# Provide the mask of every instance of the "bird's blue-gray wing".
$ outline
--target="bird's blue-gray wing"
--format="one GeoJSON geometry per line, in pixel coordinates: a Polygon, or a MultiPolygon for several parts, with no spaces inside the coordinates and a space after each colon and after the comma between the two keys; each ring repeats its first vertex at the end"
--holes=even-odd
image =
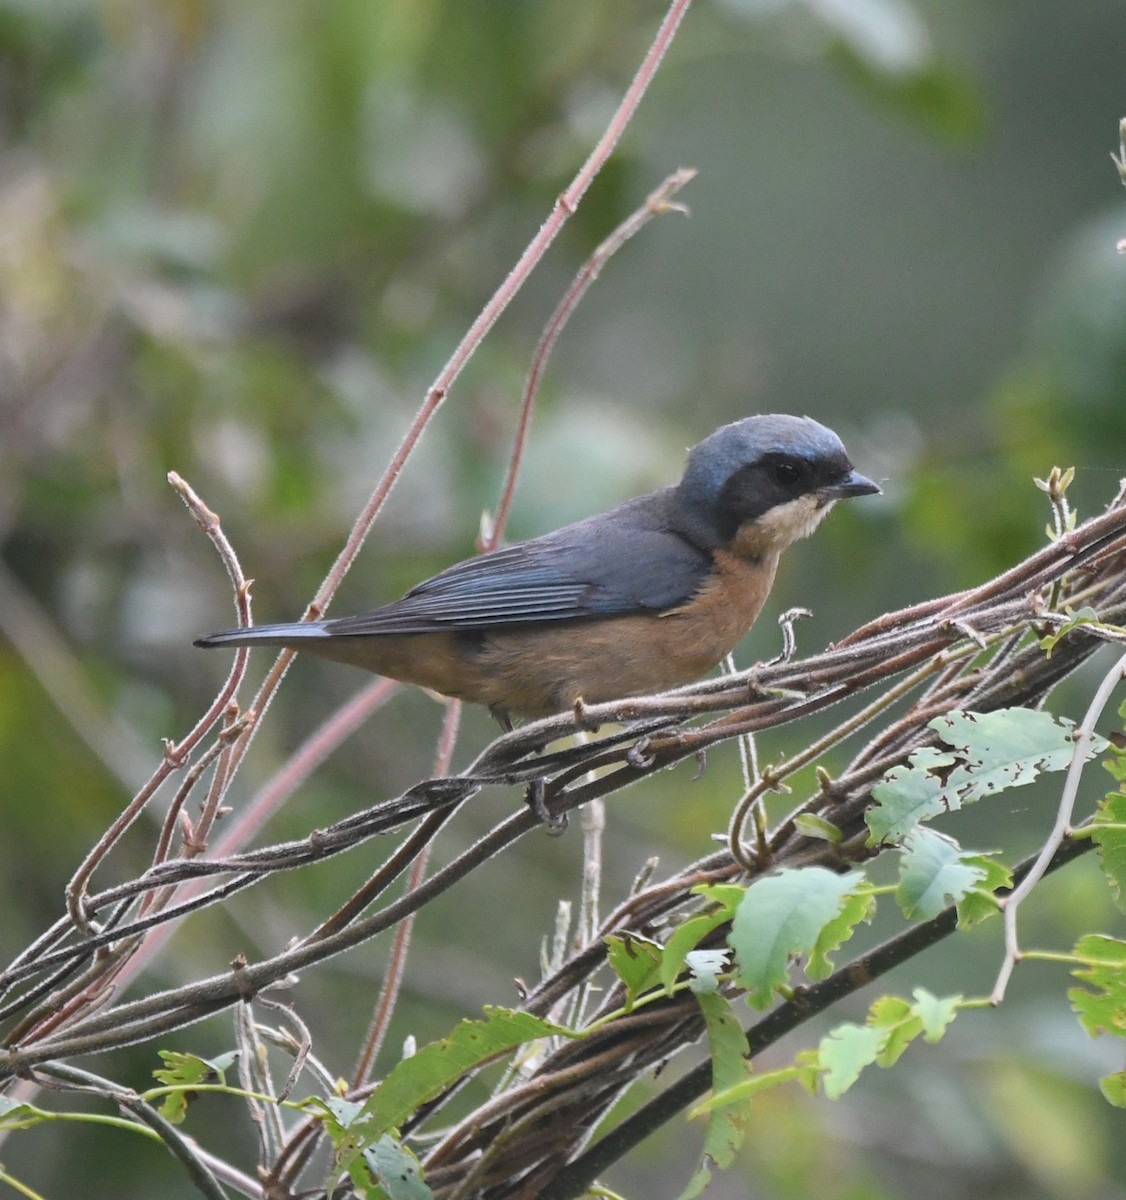
{"type": "Polygon", "coordinates": [[[414,588],[400,600],[368,613],[325,621],[324,630],[331,635],[348,636],[485,629],[506,624],[535,623],[660,611],[684,603],[696,593],[711,567],[710,557],[671,529],[667,519],[667,497],[658,492],[544,536],[459,563],[414,588]]]}

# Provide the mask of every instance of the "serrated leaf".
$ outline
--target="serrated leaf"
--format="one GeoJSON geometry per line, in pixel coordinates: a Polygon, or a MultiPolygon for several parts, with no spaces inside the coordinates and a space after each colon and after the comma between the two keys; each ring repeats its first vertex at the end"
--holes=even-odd
{"type": "Polygon", "coordinates": [[[182,1123],[186,1116],[189,1105],[194,1098],[192,1091],[193,1085],[225,1083],[225,1072],[238,1058],[237,1052],[231,1051],[210,1060],[188,1053],[158,1049],[158,1054],[165,1064],[163,1068],[155,1068],[151,1074],[163,1085],[185,1089],[168,1094],[162,1101],[158,1110],[161,1115],[174,1124],[182,1123]]]}
{"type": "Polygon", "coordinates": [[[366,1135],[364,1105],[338,1096],[308,1100],[304,1108],[320,1118],[334,1148],[334,1164],[328,1178],[326,1192],[332,1197],[340,1180],[347,1173],[359,1200],[430,1200],[432,1193],[422,1178],[421,1166],[414,1154],[391,1134],[384,1134],[372,1144],[366,1135]]]}
{"type": "Polygon", "coordinates": [[[914,1012],[910,1003],[903,998],[889,995],[877,999],[869,1009],[868,1026],[885,1031],[885,1040],[876,1057],[876,1062],[882,1067],[891,1067],[916,1037],[922,1032],[922,1021],[914,1012]]]}
{"type": "Polygon", "coordinates": [[[769,1005],[776,989],[787,984],[789,958],[796,954],[807,954],[813,949],[822,930],[839,915],[847,896],[864,877],[858,872],[840,875],[821,867],[809,867],[781,871],[754,881],[748,886],[733,919],[728,941],[735,953],[740,984],[747,989],[749,1003],[761,1009],[769,1005]]]}
{"type": "MultiPolygon", "coordinates": [[[[712,1067],[713,1094],[730,1094],[732,1088],[749,1080],[753,1073],[749,1059],[746,1037],[728,1001],[718,994],[699,994],[697,998],[705,1021],[712,1067]]],[[[700,1163],[679,1200],[693,1200],[701,1194],[711,1180],[712,1166],[724,1169],[730,1165],[743,1142],[750,1113],[749,1105],[744,1100],[713,1105],[709,1111],[709,1121],[700,1163]]]]}
{"type": "Polygon", "coordinates": [[[943,1037],[946,1030],[955,1018],[963,1001],[963,997],[959,994],[949,997],[937,997],[925,989],[918,987],[913,990],[914,1002],[911,1007],[913,1012],[921,1022],[925,1040],[929,1043],[935,1043],[943,1037]]]}
{"type": "Polygon", "coordinates": [[[1114,778],[1121,785],[1126,786],[1126,752],[1112,744],[1109,748],[1108,758],[1104,760],[1102,765],[1114,778]]]}
{"type": "MultiPolygon", "coordinates": [[[[659,982],[669,993],[684,966],[687,955],[708,935],[730,918],[729,912],[724,908],[690,918],[675,929],[668,939],[661,953],[659,968],[659,982]]],[[[744,889],[739,889],[740,898],[744,889]]]]}
{"type": "Polygon", "coordinates": [[[692,894],[700,896],[718,907],[726,919],[732,918],[745,893],[745,886],[738,884],[701,884],[691,889],[692,894]]]}
{"type": "Polygon", "coordinates": [[[819,1055],[817,1049],[806,1049],[798,1052],[795,1058],[794,1068],[796,1081],[812,1096],[817,1094],[821,1078],[821,1068],[819,1055]]]}
{"type": "Polygon", "coordinates": [[[658,943],[636,934],[608,935],[604,940],[607,947],[607,960],[610,966],[626,986],[626,1009],[630,1009],[640,994],[660,983],[660,971],[663,951],[658,943]]]}
{"type": "Polygon", "coordinates": [[[351,1101],[339,1096],[332,1095],[327,1097],[315,1097],[303,1102],[305,1111],[319,1119],[333,1147],[333,1163],[326,1180],[326,1194],[332,1197],[340,1180],[348,1173],[362,1196],[373,1187],[362,1152],[367,1143],[363,1138],[362,1102],[351,1101]]]}
{"type": "Polygon", "coordinates": [[[906,918],[910,920],[928,920],[941,912],[948,902],[961,900],[972,887],[983,880],[986,872],[966,861],[977,856],[962,851],[955,842],[931,829],[920,827],[908,834],[903,843],[896,897],[906,918]]]}
{"type": "Polygon", "coordinates": [[[486,1007],[484,1020],[461,1020],[448,1037],[421,1047],[415,1054],[396,1064],[363,1105],[360,1112],[350,1123],[351,1131],[361,1135],[357,1145],[360,1150],[372,1145],[384,1134],[397,1127],[422,1104],[438,1095],[469,1071],[530,1041],[549,1036],[575,1037],[575,1031],[525,1012],[486,1007]]]}
{"type": "Polygon", "coordinates": [[[997,915],[1001,912],[995,892],[1001,889],[1011,889],[1013,882],[1012,871],[1003,864],[985,855],[977,855],[964,859],[966,864],[981,870],[982,876],[957,903],[957,928],[969,929],[989,917],[997,915]]]}
{"type": "MultiPolygon", "coordinates": [[[[1044,711],[1021,708],[1010,708],[987,713],[956,711],[934,719],[929,724],[945,742],[954,747],[963,763],[950,774],[946,791],[955,794],[960,804],[971,803],[988,795],[1033,782],[1041,772],[1062,771],[1069,767],[1075,748],[1073,723],[1044,711]]],[[[1094,737],[1087,755],[1088,759],[1103,751],[1107,744],[1103,738],[1094,737]]]]}
{"type": "Polygon", "coordinates": [[[1092,840],[1096,843],[1101,868],[1110,885],[1115,904],[1122,910],[1126,910],[1126,795],[1120,791],[1108,794],[1100,803],[1093,818],[1092,840]]]}
{"type": "Polygon", "coordinates": [[[318,1097],[305,1102],[306,1109],[315,1111],[322,1122],[331,1141],[336,1145],[340,1139],[346,1136],[352,1125],[361,1115],[364,1102],[348,1100],[339,1096],[332,1095],[324,1098],[318,1097]]]}
{"type": "Polygon", "coordinates": [[[887,1029],[844,1023],[822,1038],[818,1049],[820,1062],[823,1072],[821,1080],[825,1095],[831,1099],[838,1099],[854,1083],[865,1067],[876,1062],[890,1035],[887,1029]]]}
{"type": "Polygon", "coordinates": [[[861,890],[847,896],[838,915],[822,928],[810,952],[806,970],[807,977],[815,981],[828,978],[833,973],[834,965],[829,956],[850,938],[856,926],[861,922],[870,923],[875,913],[877,905],[876,898],[870,891],[861,890]]]}
{"type": "Polygon", "coordinates": [[[1071,971],[1074,977],[1091,985],[1092,991],[1082,987],[1069,989],[1068,997],[1084,1028],[1092,1038],[1104,1032],[1126,1038],[1126,943],[1104,935],[1092,934],[1080,939],[1072,954],[1087,962],[1071,971]]]}
{"type": "MultiPolygon", "coordinates": [[[[951,811],[1001,791],[1033,782],[1041,772],[1067,769],[1074,751],[1073,724],[1046,713],[1017,707],[983,714],[956,710],[927,723],[956,752],[952,755],[927,747],[912,754],[909,768],[897,768],[872,789],[877,804],[866,813],[870,845],[902,840],[917,825],[943,811],[951,811]]],[[[1108,743],[1096,736],[1090,742],[1088,758],[1102,752],[1108,743]]]]}
{"type": "Polygon", "coordinates": [[[865,813],[865,819],[870,831],[868,844],[897,843],[919,823],[945,811],[944,782],[949,769],[957,761],[952,754],[930,747],[924,747],[910,755],[909,767],[895,768],[879,783],[873,787],[872,794],[877,803],[865,813]]]}
{"type": "Polygon", "coordinates": [[[164,1050],[159,1050],[158,1054],[165,1064],[163,1068],[155,1068],[152,1073],[158,1081],[167,1086],[188,1086],[206,1083],[224,1082],[226,1070],[237,1060],[238,1051],[230,1051],[209,1060],[190,1053],[164,1050]]]}
{"type": "Polygon", "coordinates": [[[909,1001],[902,997],[889,994],[879,997],[869,1006],[868,1024],[873,1027],[887,1029],[892,1028],[912,1015],[912,1007],[909,1001]]]}

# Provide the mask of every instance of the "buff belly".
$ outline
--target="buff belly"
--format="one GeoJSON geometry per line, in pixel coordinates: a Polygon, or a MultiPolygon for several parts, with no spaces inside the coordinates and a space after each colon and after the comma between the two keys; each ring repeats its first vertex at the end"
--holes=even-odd
{"type": "Polygon", "coordinates": [[[777,556],[751,561],[717,551],[716,569],[692,600],[678,608],[659,613],[538,623],[506,628],[403,635],[338,636],[299,647],[318,656],[356,665],[389,677],[518,716],[538,717],[569,709],[580,699],[590,704],[664,690],[700,679],[735,648],[759,613],[772,584],[777,556]]]}

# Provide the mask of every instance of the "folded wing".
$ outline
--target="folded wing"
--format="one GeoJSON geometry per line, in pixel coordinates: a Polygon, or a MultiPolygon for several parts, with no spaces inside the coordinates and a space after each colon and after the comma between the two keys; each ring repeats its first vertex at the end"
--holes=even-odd
{"type": "Polygon", "coordinates": [[[459,563],[415,587],[401,599],[366,614],[323,621],[324,631],[334,637],[485,629],[501,625],[545,622],[659,611],[681,605],[693,596],[711,568],[710,556],[671,529],[668,519],[669,496],[660,492],[631,501],[607,513],[573,524],[553,533],[459,563]]]}

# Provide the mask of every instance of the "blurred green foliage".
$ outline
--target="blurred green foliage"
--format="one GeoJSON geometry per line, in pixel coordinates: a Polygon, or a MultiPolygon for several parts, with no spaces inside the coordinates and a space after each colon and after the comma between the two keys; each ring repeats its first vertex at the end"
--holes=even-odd
{"type": "MultiPolygon", "coordinates": [[[[457,3],[453,0],[165,0],[0,0],[0,912],[0,951],[13,952],[60,912],[60,887],[161,746],[192,723],[227,668],[190,648],[192,636],[230,623],[229,590],[209,547],[164,481],[174,468],[217,510],[254,584],[259,619],[290,619],[303,609],[439,367],[583,159],[653,32],[661,6],[637,0],[457,3]],[[96,751],[82,740],[55,700],[61,695],[91,717],[96,751]]],[[[685,447],[719,423],[758,409],[808,412],[841,430],[861,470],[887,480],[884,502],[835,516],[814,543],[796,550],[744,658],[777,652],[772,615],[799,601],[816,610],[798,640],[809,650],[884,609],[980,581],[1040,543],[1048,512],[1030,478],[1075,463],[1083,513],[1106,501],[1126,466],[1126,267],[1113,251],[1126,217],[1109,154],[1121,112],[1121,10],[1110,0],[1080,5],[729,0],[695,8],[627,137],[552,253],[463,377],[393,497],[339,602],[339,612],[384,600],[471,550],[480,511],[495,505],[523,374],[541,324],[586,254],[670,170],[694,164],[691,222],[659,221],[613,261],[566,333],[544,390],[511,530],[524,537],[676,477],[685,447]]],[[[999,1034],[957,1035],[891,1082],[883,1073],[836,1108],[794,1094],[766,1100],[746,1170],[715,1181],[710,1195],[1119,1196],[1122,1164],[1102,1102],[1085,1086],[1098,1073],[1067,1012],[1041,1013],[1024,983],[988,1029],[1046,1029],[998,1058],[999,1034]],[[978,1097],[979,1121],[958,1123],[950,1096],[978,1097]]],[[[467,881],[451,907],[421,920],[397,1036],[431,1037],[538,971],[538,942],[578,883],[577,840],[536,840],[467,881]]],[[[268,831],[279,838],[398,790],[429,771],[439,710],[422,694],[402,693],[325,768],[268,831]]],[[[692,783],[684,771],[611,807],[606,892],[616,898],[652,853],[672,865],[703,853],[740,787],[733,754],[692,783]]],[[[370,866],[349,860],[233,904],[160,962],[163,978],[216,969],[238,951],[284,944],[298,911],[326,912],[370,866]]],[[[88,1196],[186,1195],[185,1183],[157,1150],[130,1163],[111,1139],[39,1129],[4,1146],[4,1164],[54,1195],[89,1177],[88,1196]]],[[[302,1006],[331,1068],[345,1073],[383,966],[383,947],[350,956],[302,982],[302,1006]]],[[[243,787],[259,782],[361,681],[346,670],[299,663],[259,739],[243,787]]],[[[685,1175],[679,1133],[620,1171],[621,1188],[659,1196],[685,1175]]],[[[508,795],[475,800],[452,838],[469,840],[513,803],[508,795]]],[[[467,713],[461,761],[490,734],[485,717],[467,713]]],[[[219,1025],[183,1035],[200,1054],[227,1047],[219,1025]]],[[[199,1108],[200,1138],[249,1139],[199,1108]]],[[[141,1046],[120,1079],[145,1080],[156,1050],[141,1046]]],[[[150,853],[145,826],[124,847],[137,867],[150,853]]],[[[1016,810],[1035,836],[1045,806],[1016,810]]],[[[978,938],[983,979],[998,948],[978,938]]],[[[935,954],[935,973],[975,968],[935,954]]]]}

